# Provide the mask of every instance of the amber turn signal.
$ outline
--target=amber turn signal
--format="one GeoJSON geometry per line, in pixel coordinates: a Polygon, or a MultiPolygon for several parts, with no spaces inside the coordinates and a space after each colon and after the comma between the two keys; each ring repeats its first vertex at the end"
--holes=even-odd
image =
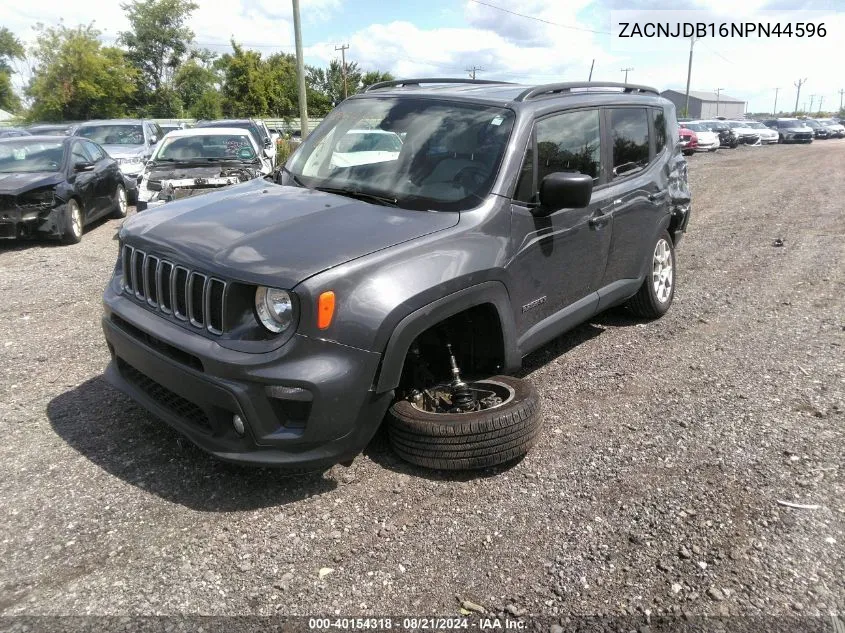
{"type": "Polygon", "coordinates": [[[335,308],[335,293],[332,291],[327,291],[320,294],[318,301],[318,305],[317,324],[319,329],[323,330],[328,328],[332,321],[335,308]]]}

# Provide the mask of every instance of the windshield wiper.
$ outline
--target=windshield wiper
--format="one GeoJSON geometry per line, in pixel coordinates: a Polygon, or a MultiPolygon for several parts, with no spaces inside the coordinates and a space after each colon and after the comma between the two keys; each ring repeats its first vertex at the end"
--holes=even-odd
{"type": "Polygon", "coordinates": [[[288,168],[283,164],[279,170],[288,174],[296,185],[304,188],[308,188],[301,179],[288,168]]]}
{"type": "Polygon", "coordinates": [[[348,197],[368,202],[394,207],[398,206],[398,200],[394,198],[366,192],[359,190],[325,187],[315,187],[314,189],[320,191],[348,197]]]}

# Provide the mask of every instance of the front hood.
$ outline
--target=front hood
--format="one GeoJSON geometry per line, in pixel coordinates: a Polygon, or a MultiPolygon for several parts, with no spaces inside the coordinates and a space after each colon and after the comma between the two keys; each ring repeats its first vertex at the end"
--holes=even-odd
{"type": "Polygon", "coordinates": [[[714,142],[718,142],[718,134],[711,132],[697,132],[697,136],[700,142],[710,143],[714,142]]]}
{"type": "Polygon", "coordinates": [[[145,147],[142,145],[122,145],[106,144],[102,146],[109,156],[116,159],[119,158],[124,158],[143,157],[145,153],[145,147]]]}
{"type": "Polygon", "coordinates": [[[332,194],[302,188],[274,185],[260,178],[204,195],[168,203],[156,209],[134,215],[124,224],[120,237],[134,246],[229,279],[274,286],[288,289],[322,271],[379,250],[454,226],[458,223],[459,213],[417,211],[380,206],[332,194]]]}
{"type": "Polygon", "coordinates": [[[58,184],[63,178],[61,173],[55,172],[37,172],[33,173],[0,173],[0,193],[5,194],[18,195],[27,191],[43,187],[52,186],[58,184]]]}
{"type": "Polygon", "coordinates": [[[790,128],[785,128],[784,131],[791,133],[813,133],[813,129],[808,127],[792,127],[790,128]]]}

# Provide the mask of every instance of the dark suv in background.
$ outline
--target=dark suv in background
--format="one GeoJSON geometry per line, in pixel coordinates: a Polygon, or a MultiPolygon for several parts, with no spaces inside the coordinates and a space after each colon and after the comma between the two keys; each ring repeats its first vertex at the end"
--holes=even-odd
{"type": "Polygon", "coordinates": [[[120,230],[118,262],[104,296],[103,326],[112,358],[106,376],[115,385],[205,449],[223,459],[248,464],[317,468],[350,460],[366,446],[386,417],[391,444],[399,455],[421,466],[453,469],[485,467],[522,457],[537,438],[541,419],[538,395],[529,381],[512,377],[525,355],[609,307],[625,304],[639,317],[658,318],[670,308],[675,290],[675,248],[690,219],[686,164],[680,152],[674,106],[650,87],[606,83],[527,86],[479,80],[422,79],[384,82],[344,101],[322,122],[275,175],[198,197],[181,200],[130,218],[120,230]],[[367,128],[397,135],[400,142],[385,151],[347,141],[367,128]]]}

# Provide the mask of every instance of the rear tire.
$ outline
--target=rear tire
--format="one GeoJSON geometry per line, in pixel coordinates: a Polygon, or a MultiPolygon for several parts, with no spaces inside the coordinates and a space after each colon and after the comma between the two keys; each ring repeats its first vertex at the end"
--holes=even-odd
{"type": "Polygon", "coordinates": [[[128,199],[126,190],[123,184],[118,184],[115,192],[114,201],[114,208],[111,214],[113,218],[121,219],[126,217],[128,209],[128,199]]]}
{"type": "Polygon", "coordinates": [[[66,203],[65,220],[65,224],[62,236],[63,242],[67,244],[76,244],[80,242],[82,238],[84,223],[84,212],[77,200],[72,198],[66,203]]]}
{"type": "Polygon", "coordinates": [[[465,413],[437,413],[421,410],[405,400],[399,400],[390,407],[388,418],[388,433],[393,450],[403,459],[416,465],[434,469],[453,470],[480,469],[512,461],[525,455],[537,439],[541,425],[539,396],[530,382],[508,376],[496,376],[475,383],[494,383],[511,391],[511,396],[500,405],[481,411],[465,413]]]}
{"type": "Polygon", "coordinates": [[[668,232],[663,232],[656,241],[652,254],[649,272],[636,295],[629,300],[628,306],[639,317],[650,319],[655,319],[661,317],[667,312],[673,301],[675,286],[675,254],[674,245],[668,232]]]}

